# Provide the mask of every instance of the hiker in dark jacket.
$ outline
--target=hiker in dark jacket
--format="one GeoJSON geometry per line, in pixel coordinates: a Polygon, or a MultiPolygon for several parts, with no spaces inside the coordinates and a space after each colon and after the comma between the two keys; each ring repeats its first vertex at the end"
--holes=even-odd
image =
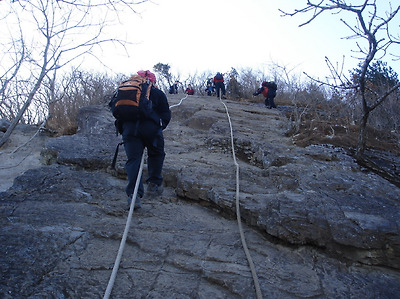
{"type": "Polygon", "coordinates": [[[226,93],[224,81],[223,75],[222,75],[219,71],[213,79],[213,83],[214,83],[217,95],[217,97],[220,97],[221,90],[222,92],[222,98],[225,98],[225,93],[226,93]]]}
{"type": "Polygon", "coordinates": [[[175,83],[174,84],[170,86],[169,93],[172,94],[178,94],[178,87],[179,81],[175,81],[175,83]]]}
{"type": "MultiPolygon", "coordinates": [[[[126,193],[128,196],[128,209],[130,205],[140,167],[141,159],[145,147],[147,148],[148,160],[147,159],[148,172],[146,196],[151,197],[161,195],[163,188],[162,186],[163,178],[161,173],[165,156],[164,145],[163,131],[169,123],[171,118],[171,113],[166,95],[158,88],[152,86],[149,97],[152,105],[148,118],[137,121],[125,121],[122,125],[122,136],[127,157],[127,161],[125,166],[128,176],[128,184],[126,188],[126,193]]],[[[135,205],[136,209],[141,207],[140,200],[144,194],[144,189],[141,177],[135,205]]],[[[148,77],[154,84],[156,80],[155,75],[148,71],[140,71],[137,73],[143,77],[148,77]]]]}
{"type": "Polygon", "coordinates": [[[274,108],[276,108],[276,106],[274,102],[274,99],[276,95],[277,86],[275,82],[270,82],[264,81],[261,86],[257,91],[253,93],[253,96],[256,96],[262,93],[265,98],[265,104],[269,109],[274,108]]]}

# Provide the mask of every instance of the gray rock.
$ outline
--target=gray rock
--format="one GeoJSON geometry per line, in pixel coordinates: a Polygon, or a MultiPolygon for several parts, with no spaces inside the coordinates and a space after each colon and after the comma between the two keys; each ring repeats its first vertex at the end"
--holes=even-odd
{"type": "Polygon", "coordinates": [[[3,133],[7,131],[8,128],[11,124],[11,122],[5,119],[0,119],[0,132],[4,132],[3,133]]]}
{"type": "Polygon", "coordinates": [[[51,164],[55,162],[66,165],[73,165],[88,169],[105,169],[110,165],[115,147],[119,141],[116,135],[112,116],[107,110],[105,106],[90,106],[82,109],[79,116],[78,123],[78,133],[71,136],[63,136],[56,138],[49,139],[42,154],[44,163],[51,164]]]}
{"type": "MultiPolygon", "coordinates": [[[[43,297],[66,298],[98,298],[104,294],[118,249],[127,216],[125,209],[126,200],[122,192],[125,182],[100,171],[75,170],[68,166],[52,165],[29,171],[17,178],[13,187],[7,192],[1,194],[1,209],[0,262],[1,274],[0,293],[3,298],[37,298],[43,297]]],[[[252,279],[241,243],[236,222],[225,218],[216,212],[191,202],[178,200],[173,189],[167,187],[161,199],[144,200],[142,209],[134,214],[124,253],[112,293],[112,298],[173,297],[202,298],[209,296],[220,298],[255,298],[255,293],[252,279]]],[[[245,236],[255,265],[263,296],[271,298],[314,297],[318,298],[347,297],[395,298],[400,290],[398,271],[376,267],[365,267],[358,263],[348,265],[329,256],[319,249],[308,246],[288,246],[269,240],[267,235],[244,225],[245,236]]]]}
{"type": "MultiPolygon", "coordinates": [[[[400,292],[399,233],[399,188],[357,165],[353,159],[340,149],[324,146],[297,147],[284,135],[289,121],[277,110],[265,109],[263,104],[236,102],[226,100],[233,126],[235,151],[240,169],[240,202],[246,240],[255,265],[263,296],[269,298],[313,297],[318,298],[397,298],[400,292]]],[[[109,168],[119,137],[115,136],[112,117],[106,106],[84,108],[80,116],[78,134],[48,140],[41,154],[49,165],[30,170],[15,179],[13,187],[1,194],[0,219],[2,233],[0,237],[0,295],[5,298],[34,298],[43,297],[66,298],[98,298],[104,294],[118,249],[127,216],[123,165],[125,161],[123,149],[119,156],[117,172],[109,168]]],[[[227,117],[223,105],[215,98],[192,97],[173,109],[173,118],[165,133],[167,155],[164,168],[165,190],[162,198],[143,200],[143,209],[135,211],[113,293],[112,298],[255,298],[254,284],[242,246],[235,217],[236,168],[233,162],[227,117]]],[[[172,96],[169,104],[176,104],[180,98],[172,96]]]]}

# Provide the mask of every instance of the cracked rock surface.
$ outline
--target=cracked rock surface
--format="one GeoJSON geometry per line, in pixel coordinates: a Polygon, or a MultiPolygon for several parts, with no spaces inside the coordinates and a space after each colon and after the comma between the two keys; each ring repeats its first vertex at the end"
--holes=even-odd
{"type": "MultiPolygon", "coordinates": [[[[265,110],[262,104],[237,102],[226,100],[232,122],[235,148],[240,170],[240,203],[246,239],[256,270],[264,298],[312,297],[317,298],[398,298],[400,287],[399,189],[380,177],[360,167],[341,149],[325,146],[297,147],[284,135],[290,123],[278,110],[265,110]]],[[[44,165],[30,169],[15,179],[12,187],[0,194],[0,270],[0,298],[98,298],[104,295],[121,240],[127,216],[125,192],[124,153],[121,149],[116,172],[108,168],[119,138],[115,137],[112,117],[105,105],[82,109],[79,121],[79,132],[75,135],[48,139],[43,147],[39,147],[44,165]]],[[[143,200],[143,208],[134,212],[126,245],[111,298],[256,298],[254,284],[241,242],[235,215],[236,171],[232,156],[229,125],[224,107],[217,98],[190,97],[180,106],[172,108],[173,118],[165,133],[167,155],[164,167],[165,190],[161,198],[143,200]]],[[[179,95],[168,98],[171,105],[179,102],[179,95]]]]}

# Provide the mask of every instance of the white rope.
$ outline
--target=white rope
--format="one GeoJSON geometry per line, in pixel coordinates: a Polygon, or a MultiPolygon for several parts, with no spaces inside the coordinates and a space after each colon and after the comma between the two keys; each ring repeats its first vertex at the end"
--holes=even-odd
{"type": "Polygon", "coordinates": [[[168,108],[171,108],[176,107],[181,105],[183,101],[184,100],[188,97],[188,93],[184,98],[182,98],[178,104],[172,105],[168,108]]]}
{"type": "Polygon", "coordinates": [[[133,213],[135,203],[140,181],[141,179],[144,161],[144,153],[143,153],[139,170],[131,202],[128,216],[125,228],[116,259],[114,265],[112,273],[105,293],[103,299],[108,299],[111,293],[115,280],[121,259],[125,245],[133,213]]]}
{"type": "Polygon", "coordinates": [[[254,264],[247,246],[242,226],[240,211],[240,207],[239,196],[240,195],[239,188],[239,165],[237,162],[235,152],[233,134],[233,130],[231,121],[227,106],[221,99],[221,92],[219,98],[221,102],[224,106],[226,111],[229,123],[230,128],[231,140],[232,154],[235,166],[236,166],[236,209],[237,219],[242,245],[244,249],[250,268],[252,275],[255,287],[257,299],[262,299],[262,295],[257,275],[254,264]]]}

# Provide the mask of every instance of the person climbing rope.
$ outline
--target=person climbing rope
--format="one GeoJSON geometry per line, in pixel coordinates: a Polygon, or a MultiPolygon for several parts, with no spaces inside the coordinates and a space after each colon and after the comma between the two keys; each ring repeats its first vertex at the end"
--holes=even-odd
{"type": "MultiPolygon", "coordinates": [[[[149,71],[139,71],[137,74],[154,84],[149,84],[150,91],[148,100],[151,102],[149,110],[144,117],[142,116],[139,120],[133,121],[124,121],[121,125],[122,132],[121,132],[127,159],[125,167],[128,175],[128,183],[126,187],[126,193],[128,196],[128,210],[130,205],[136,182],[144,149],[147,148],[148,159],[147,163],[148,169],[148,177],[146,181],[148,185],[146,192],[146,197],[152,197],[161,195],[163,191],[162,181],[163,183],[162,170],[163,164],[165,157],[163,131],[168,125],[171,119],[171,113],[166,95],[159,89],[154,86],[156,79],[155,75],[149,71]]],[[[141,207],[140,198],[144,197],[144,189],[142,179],[140,178],[140,182],[135,205],[135,210],[141,207]]]]}

